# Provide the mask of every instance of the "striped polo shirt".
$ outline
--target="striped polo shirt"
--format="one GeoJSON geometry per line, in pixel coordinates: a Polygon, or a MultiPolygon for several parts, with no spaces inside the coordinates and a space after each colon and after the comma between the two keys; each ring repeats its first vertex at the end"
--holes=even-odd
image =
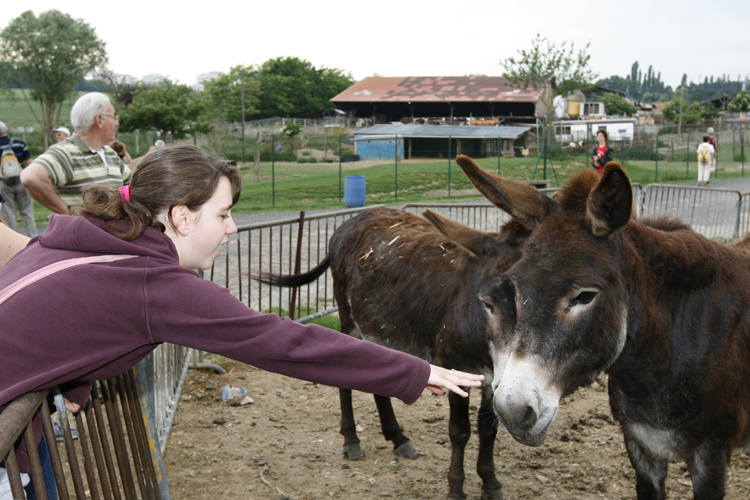
{"type": "Polygon", "coordinates": [[[132,172],[122,161],[114,150],[108,146],[104,146],[103,151],[105,163],[97,152],[88,147],[78,135],[74,133],[71,137],[51,146],[41,155],[33,160],[46,168],[57,193],[69,207],[82,204],[82,193],[83,187],[92,184],[115,187],[120,187],[125,183],[129,182],[132,172]]]}

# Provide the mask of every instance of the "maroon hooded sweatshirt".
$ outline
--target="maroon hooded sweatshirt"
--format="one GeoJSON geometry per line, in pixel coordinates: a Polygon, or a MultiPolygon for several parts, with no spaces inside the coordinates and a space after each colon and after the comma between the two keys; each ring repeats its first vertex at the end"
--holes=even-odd
{"type": "Polygon", "coordinates": [[[117,376],[133,366],[163,341],[223,355],[274,372],[318,383],[399,398],[409,404],[415,402],[426,386],[430,371],[427,361],[316,325],[302,325],[276,315],[258,313],[237,300],[227,289],[201,278],[192,270],[179,265],[178,253],[169,237],[151,226],[140,237],[129,243],[107,233],[99,219],[52,215],[48,230],[33,240],[0,271],[0,290],[35,270],[61,260],[101,254],[124,254],[138,257],[109,263],[85,264],[57,272],[19,291],[0,307],[0,409],[22,394],[63,384],[67,398],[82,404],[87,400],[89,381],[117,376]]]}

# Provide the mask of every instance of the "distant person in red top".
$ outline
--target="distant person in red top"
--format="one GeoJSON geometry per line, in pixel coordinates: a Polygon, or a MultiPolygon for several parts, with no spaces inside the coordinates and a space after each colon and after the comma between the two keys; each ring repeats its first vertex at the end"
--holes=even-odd
{"type": "Polygon", "coordinates": [[[608,146],[607,142],[608,138],[607,130],[602,129],[597,132],[598,145],[593,151],[592,157],[593,161],[592,165],[600,174],[605,164],[614,160],[614,150],[608,146]]]}

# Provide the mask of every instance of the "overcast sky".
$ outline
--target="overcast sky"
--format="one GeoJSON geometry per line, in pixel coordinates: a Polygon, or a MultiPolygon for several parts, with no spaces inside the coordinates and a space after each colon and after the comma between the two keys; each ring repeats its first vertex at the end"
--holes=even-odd
{"type": "Polygon", "coordinates": [[[537,32],[557,44],[574,43],[577,50],[590,43],[590,68],[601,77],[628,75],[633,61],[638,61],[644,73],[650,64],[673,89],[679,84],[684,73],[696,84],[706,76],[727,75],[733,80],[750,76],[750,0],[726,0],[718,4],[693,0],[569,1],[551,0],[521,1],[488,0],[434,1],[384,0],[365,2],[355,0],[283,1],[243,1],[183,2],[178,9],[173,2],[133,0],[127,2],[30,0],[3,3],[2,18],[7,21],[30,9],[37,13],[56,8],[88,23],[106,44],[111,70],[139,78],[155,72],[180,83],[194,84],[198,74],[214,71],[226,72],[237,64],[260,64],[273,57],[292,56],[307,60],[316,67],[336,68],[350,74],[357,80],[370,76],[429,76],[502,75],[499,60],[518,55],[518,49],[528,49],[537,32]]]}

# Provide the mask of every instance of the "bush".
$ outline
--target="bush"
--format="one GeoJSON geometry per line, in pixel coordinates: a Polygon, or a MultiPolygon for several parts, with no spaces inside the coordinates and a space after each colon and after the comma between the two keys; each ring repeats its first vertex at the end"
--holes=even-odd
{"type": "Polygon", "coordinates": [[[585,147],[580,146],[559,148],[554,146],[549,148],[549,154],[550,158],[558,160],[562,160],[574,158],[583,156],[587,155],[587,151],[585,147]]]}
{"type": "MultiPolygon", "coordinates": [[[[289,152],[282,151],[280,152],[276,152],[273,156],[273,161],[286,162],[295,162],[296,158],[293,153],[289,152]]],[[[269,149],[265,149],[260,151],[260,161],[265,162],[272,162],[272,151],[269,149]]]]}
{"type": "Polygon", "coordinates": [[[297,159],[297,163],[317,163],[317,159],[313,157],[309,157],[311,158],[299,158],[297,159]]]}

